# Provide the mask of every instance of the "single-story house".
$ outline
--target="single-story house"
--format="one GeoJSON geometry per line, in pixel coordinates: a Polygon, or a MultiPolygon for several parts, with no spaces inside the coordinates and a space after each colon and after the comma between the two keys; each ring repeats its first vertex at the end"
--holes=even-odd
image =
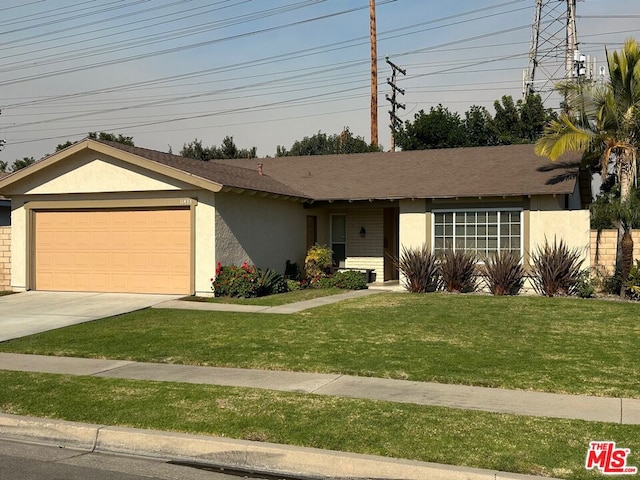
{"type": "Polygon", "coordinates": [[[534,154],[533,145],[523,145],[365,154],[226,160],[204,162],[152,150],[105,141],[86,139],[0,180],[0,194],[11,199],[11,289],[202,294],[211,293],[211,278],[219,261],[223,265],[246,262],[283,272],[287,260],[302,264],[307,248],[315,243],[329,244],[339,267],[374,271],[376,281],[399,279],[393,260],[403,248],[428,244],[436,251],[448,247],[469,249],[485,254],[501,249],[513,250],[526,257],[547,238],[561,237],[570,245],[583,249],[588,262],[589,211],[582,209],[575,155],[555,164],[534,154]]]}

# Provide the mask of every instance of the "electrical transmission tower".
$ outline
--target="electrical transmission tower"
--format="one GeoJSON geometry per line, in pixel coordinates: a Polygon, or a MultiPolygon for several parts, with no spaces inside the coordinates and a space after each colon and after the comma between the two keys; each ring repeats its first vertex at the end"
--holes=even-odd
{"type": "Polygon", "coordinates": [[[578,49],[578,44],[576,24],[576,0],[535,0],[535,9],[529,55],[529,65],[523,76],[523,96],[536,93],[545,101],[551,96],[557,83],[563,81],[580,78],[593,78],[595,74],[595,59],[591,60],[581,55],[578,49]]]}

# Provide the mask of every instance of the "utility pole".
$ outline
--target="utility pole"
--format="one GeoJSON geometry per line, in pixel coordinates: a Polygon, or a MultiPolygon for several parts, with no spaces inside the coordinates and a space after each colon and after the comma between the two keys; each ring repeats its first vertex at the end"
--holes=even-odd
{"type": "Polygon", "coordinates": [[[391,79],[387,78],[387,83],[391,86],[392,92],[391,98],[386,94],[386,100],[390,102],[392,109],[388,111],[390,116],[391,142],[390,152],[395,152],[395,136],[397,129],[401,126],[401,121],[396,114],[397,108],[406,109],[406,105],[397,102],[396,98],[398,93],[405,95],[405,90],[397,87],[396,82],[397,71],[404,75],[406,75],[406,70],[399,67],[389,60],[388,55],[386,58],[386,63],[390,65],[392,69],[392,75],[391,79]]]}
{"type": "Polygon", "coordinates": [[[552,95],[558,82],[574,79],[574,59],[578,44],[576,24],[576,0],[535,0],[535,7],[529,55],[529,66],[523,73],[523,98],[530,94],[540,94],[544,102],[552,95]]]}
{"type": "Polygon", "coordinates": [[[378,94],[377,61],[377,46],[376,23],[376,17],[375,0],[370,0],[370,33],[371,55],[371,144],[376,146],[379,144],[378,139],[378,119],[377,110],[378,106],[377,99],[378,94]]]}

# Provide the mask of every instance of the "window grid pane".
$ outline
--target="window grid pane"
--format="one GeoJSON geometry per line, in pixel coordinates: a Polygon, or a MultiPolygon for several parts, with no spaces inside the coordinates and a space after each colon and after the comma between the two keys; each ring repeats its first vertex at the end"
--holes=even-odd
{"type": "Polygon", "coordinates": [[[482,257],[501,250],[512,251],[521,256],[521,228],[520,211],[499,211],[479,210],[461,212],[457,211],[445,212],[438,212],[434,214],[434,252],[440,252],[448,248],[461,249],[473,252],[482,257]]]}

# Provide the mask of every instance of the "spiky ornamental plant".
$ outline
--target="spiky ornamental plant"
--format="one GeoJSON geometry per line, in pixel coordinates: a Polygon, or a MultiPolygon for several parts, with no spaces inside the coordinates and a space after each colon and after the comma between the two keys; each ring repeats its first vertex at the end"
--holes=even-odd
{"type": "Polygon", "coordinates": [[[405,280],[405,285],[408,290],[413,293],[423,293],[436,291],[440,283],[440,271],[437,259],[425,243],[421,247],[415,248],[410,248],[403,246],[399,259],[395,259],[395,264],[402,274],[405,280]]]}
{"type": "Polygon", "coordinates": [[[506,251],[500,251],[499,253],[495,253],[484,259],[484,264],[480,269],[483,275],[483,279],[487,287],[493,295],[499,296],[506,295],[517,295],[521,290],[524,284],[525,272],[521,262],[522,257],[514,252],[506,251]]]}
{"type": "Polygon", "coordinates": [[[552,297],[558,295],[572,295],[576,293],[576,289],[580,279],[582,262],[580,252],[577,248],[571,249],[561,239],[558,243],[556,238],[551,246],[545,238],[545,245],[538,247],[532,257],[531,273],[535,290],[542,295],[552,297]]]}
{"type": "Polygon", "coordinates": [[[477,255],[473,252],[460,250],[447,249],[440,255],[441,264],[440,264],[443,286],[446,291],[466,293],[475,291],[477,287],[477,270],[476,268],[478,261],[477,255]]]}

